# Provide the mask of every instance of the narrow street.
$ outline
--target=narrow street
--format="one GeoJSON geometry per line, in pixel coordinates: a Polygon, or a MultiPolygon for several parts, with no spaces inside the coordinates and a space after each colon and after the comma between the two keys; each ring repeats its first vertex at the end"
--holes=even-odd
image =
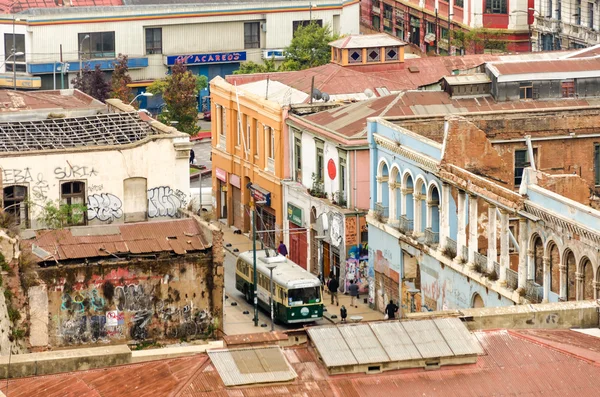
{"type": "MultiPolygon", "coordinates": [[[[225,290],[224,313],[224,327],[225,333],[229,335],[238,334],[270,331],[270,317],[268,313],[259,308],[259,326],[254,328],[253,319],[253,306],[246,301],[242,293],[236,290],[235,285],[235,269],[236,257],[229,252],[225,252],[225,290]],[[232,306],[231,302],[236,302],[237,306],[232,306]],[[245,310],[249,314],[242,314],[245,310]],[[261,327],[262,324],[266,324],[266,327],[261,327]]],[[[303,325],[284,325],[275,323],[275,330],[284,330],[288,329],[301,328],[303,325]]],[[[320,325],[330,324],[327,320],[323,319],[313,324],[320,325]]]]}

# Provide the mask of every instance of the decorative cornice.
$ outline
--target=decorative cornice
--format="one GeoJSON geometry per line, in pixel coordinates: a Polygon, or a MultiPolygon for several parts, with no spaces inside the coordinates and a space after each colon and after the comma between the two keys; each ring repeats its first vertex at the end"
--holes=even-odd
{"type": "Polygon", "coordinates": [[[525,202],[525,210],[530,213],[541,219],[546,223],[556,228],[561,228],[564,230],[593,242],[598,245],[600,245],[600,234],[581,226],[580,226],[573,222],[551,213],[547,210],[539,207],[534,204],[529,202],[525,202]]]}
{"type": "Polygon", "coordinates": [[[382,147],[387,150],[398,154],[419,164],[425,169],[431,172],[436,173],[439,169],[439,163],[427,156],[420,154],[409,149],[404,146],[398,144],[390,141],[387,139],[376,134],[373,137],[377,145],[382,147]]]}

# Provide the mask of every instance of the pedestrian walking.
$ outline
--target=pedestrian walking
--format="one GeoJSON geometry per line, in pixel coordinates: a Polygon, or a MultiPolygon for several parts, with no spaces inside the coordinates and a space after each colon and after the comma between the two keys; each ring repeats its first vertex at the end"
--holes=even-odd
{"type": "Polygon", "coordinates": [[[386,319],[395,319],[395,314],[398,312],[399,308],[393,301],[394,300],[390,300],[389,304],[386,306],[385,311],[385,315],[386,319]]]}
{"type": "Polygon", "coordinates": [[[343,304],[340,309],[341,322],[344,323],[346,322],[347,314],[347,310],[343,304]]]}
{"type": "Polygon", "coordinates": [[[359,287],[358,285],[354,283],[354,280],[350,280],[350,285],[348,288],[351,299],[351,306],[354,306],[355,308],[359,307],[357,305],[357,303],[359,292],[359,287]]]}
{"type": "Polygon", "coordinates": [[[335,299],[336,305],[339,306],[338,293],[339,283],[337,279],[334,275],[335,274],[331,273],[330,278],[327,284],[328,289],[329,289],[331,296],[331,302],[332,306],[334,303],[334,299],[335,299]]]}
{"type": "Polygon", "coordinates": [[[191,150],[190,151],[190,156],[189,160],[190,164],[194,164],[195,158],[195,153],[193,149],[191,150]]]}
{"type": "Polygon", "coordinates": [[[282,255],[283,256],[287,257],[288,255],[288,251],[286,245],[282,242],[284,241],[280,241],[280,243],[278,249],[278,253],[282,255]]]}

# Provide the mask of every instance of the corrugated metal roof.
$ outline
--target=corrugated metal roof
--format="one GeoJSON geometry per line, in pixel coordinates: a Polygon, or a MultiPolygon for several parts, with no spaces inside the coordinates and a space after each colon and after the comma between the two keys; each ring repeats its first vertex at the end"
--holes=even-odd
{"type": "Polygon", "coordinates": [[[280,347],[272,346],[270,347],[260,347],[220,350],[209,350],[208,354],[213,364],[217,370],[223,382],[227,386],[237,386],[250,384],[279,382],[290,381],[296,378],[296,373],[287,361],[280,347]]]}
{"type": "Polygon", "coordinates": [[[403,327],[401,326],[399,322],[393,322],[383,322],[371,323],[370,326],[374,333],[392,361],[400,361],[416,359],[420,359],[421,355],[403,327]]]}
{"type": "Polygon", "coordinates": [[[432,320],[421,320],[419,321],[406,321],[401,323],[423,358],[447,357],[454,355],[452,351],[448,345],[432,320]]]}
{"type": "Polygon", "coordinates": [[[358,362],[349,347],[344,338],[337,327],[310,327],[307,332],[314,343],[320,355],[327,366],[330,367],[348,365],[356,365],[358,362]]]}
{"type": "Polygon", "coordinates": [[[454,317],[450,318],[437,318],[433,320],[448,345],[455,355],[483,354],[483,351],[477,340],[466,328],[460,319],[454,317]]]}
{"type": "Polygon", "coordinates": [[[338,327],[339,331],[346,341],[351,341],[354,343],[349,343],[350,350],[360,365],[361,364],[384,362],[390,361],[390,359],[383,348],[368,324],[349,324],[338,327]]]}
{"type": "MultiPolygon", "coordinates": [[[[136,254],[151,253],[167,251],[181,255],[191,251],[197,251],[206,249],[210,246],[197,222],[193,218],[185,219],[102,226],[88,226],[57,230],[37,230],[35,239],[22,240],[24,247],[30,247],[34,244],[55,256],[50,260],[64,260],[103,257],[113,254],[124,254],[129,253],[136,254]]],[[[39,262],[44,261],[40,258],[36,257],[39,262]]]]}
{"type": "MultiPolygon", "coordinates": [[[[326,397],[456,396],[465,397],[500,396],[595,396],[600,394],[599,370],[600,356],[579,358],[577,352],[598,345],[597,338],[567,330],[543,330],[475,332],[485,352],[475,364],[447,367],[443,370],[419,369],[391,371],[384,375],[372,374],[353,374],[349,376],[329,376],[310,348],[305,346],[286,348],[286,354],[293,352],[300,360],[291,365],[298,376],[287,384],[241,386],[233,388],[225,386],[214,365],[203,355],[156,361],[96,370],[8,380],[8,397],[42,396],[47,397],[82,396],[105,397],[137,396],[208,397],[256,397],[279,396],[326,397]],[[534,333],[536,340],[530,340],[534,333]]],[[[7,381],[1,381],[0,391],[7,393],[7,381]]]]}

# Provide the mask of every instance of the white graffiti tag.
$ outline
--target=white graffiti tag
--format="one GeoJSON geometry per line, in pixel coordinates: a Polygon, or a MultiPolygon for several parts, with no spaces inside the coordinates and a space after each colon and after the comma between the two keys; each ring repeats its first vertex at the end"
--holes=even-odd
{"type": "Polygon", "coordinates": [[[87,205],[88,213],[88,217],[90,220],[95,219],[102,221],[112,221],[115,219],[119,218],[123,215],[122,206],[122,202],[119,198],[112,194],[106,193],[96,194],[88,196],[88,201],[87,205]]]}
{"type": "Polygon", "coordinates": [[[150,218],[167,216],[172,217],[177,216],[177,210],[185,205],[185,195],[179,190],[174,191],[174,190],[167,186],[158,187],[148,190],[148,215],[150,218]]]}

